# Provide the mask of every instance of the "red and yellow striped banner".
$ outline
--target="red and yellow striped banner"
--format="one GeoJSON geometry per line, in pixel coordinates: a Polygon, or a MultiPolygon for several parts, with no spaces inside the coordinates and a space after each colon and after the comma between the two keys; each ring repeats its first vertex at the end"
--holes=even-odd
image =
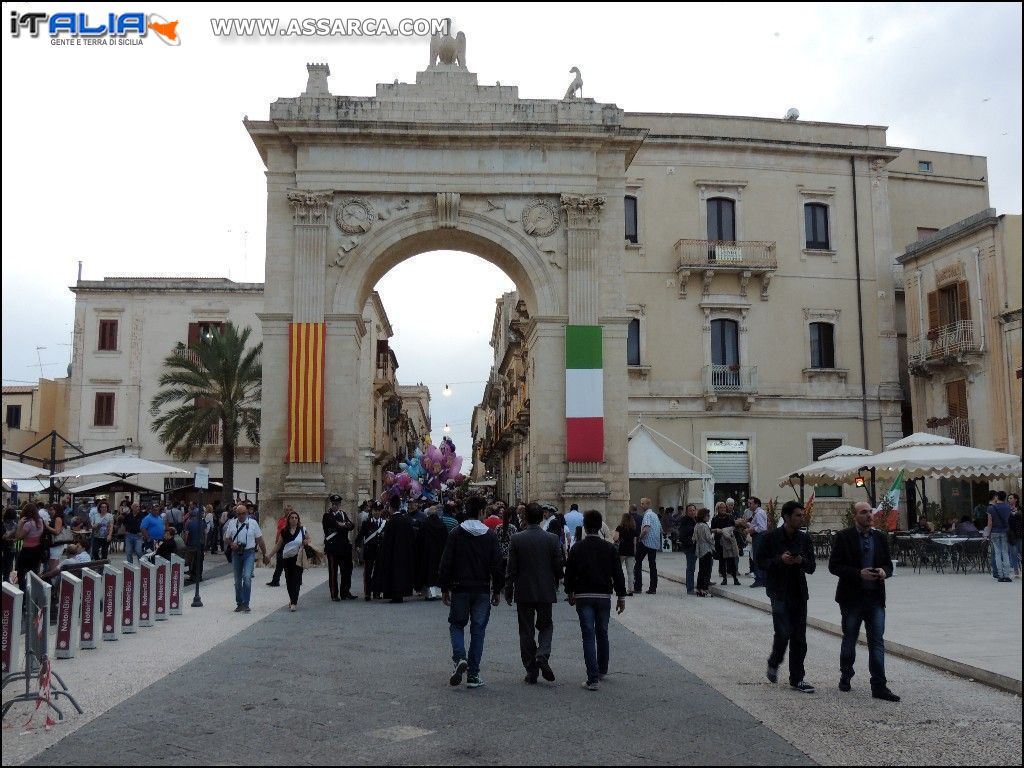
{"type": "Polygon", "coordinates": [[[291,323],[289,327],[290,336],[289,351],[289,435],[288,462],[317,463],[323,461],[324,387],[325,353],[325,323],[291,323]]]}

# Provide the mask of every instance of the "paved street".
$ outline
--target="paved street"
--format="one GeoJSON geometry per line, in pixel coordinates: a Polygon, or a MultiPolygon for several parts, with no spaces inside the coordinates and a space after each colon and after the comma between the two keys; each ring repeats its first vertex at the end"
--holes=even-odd
{"type": "Polygon", "coordinates": [[[277,612],[106,713],[38,757],[34,764],[116,764],[201,762],[219,764],[355,763],[487,764],[646,763],[788,764],[809,762],[803,754],[694,675],[615,622],[612,627],[613,669],[602,691],[593,694],[580,688],[584,675],[575,612],[563,603],[557,609],[553,666],[559,678],[555,685],[524,686],[519,661],[514,611],[503,604],[492,615],[482,673],[488,685],[478,690],[450,689],[446,613],[441,603],[410,602],[402,605],[328,602],[323,584],[302,600],[300,613],[277,612]],[[126,727],[148,734],[149,738],[123,738],[126,727]]]}
{"type": "Polygon", "coordinates": [[[768,614],[721,599],[687,598],[679,585],[664,581],[657,596],[632,597],[624,616],[612,622],[612,673],[600,693],[580,689],[584,674],[575,612],[563,602],[557,606],[553,666],[559,678],[555,685],[524,686],[519,664],[514,611],[503,604],[492,615],[483,667],[484,689],[449,688],[446,611],[440,603],[409,602],[403,605],[329,602],[321,568],[311,571],[298,614],[280,610],[286,593],[262,587],[269,571],[259,569],[253,615],[231,614],[231,577],[214,578],[203,587],[207,607],[97,650],[57,667],[79,693],[102,688],[103,693],[81,696],[89,717],[73,718],[48,733],[23,734],[4,728],[4,764],[40,764],[489,764],[650,764],[1021,764],[1021,698],[897,658],[887,660],[891,684],[905,699],[897,706],[871,700],[862,650],[853,692],[841,695],[834,686],[838,639],[819,631],[809,630],[808,679],[818,685],[818,693],[809,697],[766,682],[762,670],[772,627],[768,614]]]}

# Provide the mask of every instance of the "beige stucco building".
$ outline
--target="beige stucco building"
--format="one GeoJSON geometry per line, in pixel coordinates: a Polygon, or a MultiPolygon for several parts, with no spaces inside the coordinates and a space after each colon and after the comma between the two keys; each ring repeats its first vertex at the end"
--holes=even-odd
{"type": "MultiPolygon", "coordinates": [[[[72,395],[62,411],[68,421],[68,438],[86,453],[125,444],[134,455],[191,470],[199,463],[207,465],[213,481],[222,477],[219,434],[215,429],[204,448],[188,462],[180,462],[166,452],[151,428],[150,402],[156,393],[163,361],[179,344],[194,345],[208,330],[227,322],[252,329],[251,346],[262,342],[262,327],[257,317],[264,305],[263,283],[238,283],[222,278],[108,278],[98,281],[81,281],[70,289],[76,295],[74,349],[69,391],[72,395]]],[[[429,432],[429,392],[422,386],[403,387],[396,383],[397,360],[386,344],[393,332],[379,296],[374,290],[364,306],[363,318],[373,343],[366,346],[360,364],[367,372],[360,395],[360,444],[365,462],[360,468],[360,492],[364,498],[379,489],[382,473],[429,432]]],[[[236,451],[235,488],[256,491],[261,450],[243,441],[236,451]]],[[[154,476],[140,479],[141,484],[161,491],[175,484],[192,482],[154,476]]],[[[40,411],[40,398],[37,392],[9,394],[35,404],[33,414],[40,411]]],[[[9,396],[5,388],[5,406],[9,396]]]]}
{"type": "MultiPolygon", "coordinates": [[[[997,215],[995,209],[986,209],[959,220],[908,246],[898,260],[904,271],[908,366],[914,430],[936,432],[955,439],[959,444],[1020,455],[1021,449],[1021,215],[997,215]]],[[[968,514],[974,504],[985,502],[987,486],[951,480],[929,481],[930,497],[940,502],[946,516],[968,514]]]]}
{"type": "MultiPolygon", "coordinates": [[[[37,459],[49,460],[51,456],[51,439],[45,439],[54,431],[66,437],[70,390],[68,378],[54,380],[40,379],[36,385],[3,386],[2,409],[4,416],[2,431],[3,449],[37,459]]],[[[58,437],[54,443],[56,459],[62,459],[65,454],[65,443],[58,437]]],[[[36,466],[40,466],[38,462],[31,462],[36,466]]]]}

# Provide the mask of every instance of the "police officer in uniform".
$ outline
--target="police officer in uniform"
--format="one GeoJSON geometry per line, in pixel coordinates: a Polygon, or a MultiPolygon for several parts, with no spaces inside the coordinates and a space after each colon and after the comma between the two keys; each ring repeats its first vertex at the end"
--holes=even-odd
{"type": "Polygon", "coordinates": [[[348,533],[354,529],[354,523],[340,506],[342,499],[340,495],[334,494],[329,497],[330,506],[323,516],[325,551],[327,558],[331,599],[337,601],[356,598],[351,592],[351,582],[353,566],[352,559],[352,548],[348,533]]]}

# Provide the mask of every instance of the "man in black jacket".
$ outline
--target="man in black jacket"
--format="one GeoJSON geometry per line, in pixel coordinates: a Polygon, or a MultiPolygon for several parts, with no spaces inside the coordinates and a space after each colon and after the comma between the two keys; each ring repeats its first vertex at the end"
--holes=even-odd
{"type": "Polygon", "coordinates": [[[617,597],[616,612],[620,614],[625,610],[625,581],[616,546],[601,539],[602,516],[597,510],[590,510],[583,517],[585,536],[570,550],[565,571],[565,586],[570,604],[575,605],[579,618],[583,641],[587,678],[583,686],[586,690],[597,691],[599,681],[608,673],[609,655],[608,625],[611,609],[610,596],[614,588],[617,597]]]}
{"type": "Polygon", "coordinates": [[[870,682],[874,698],[895,702],[901,700],[888,689],[884,669],[885,580],[892,575],[893,571],[886,535],[872,528],[873,510],[867,502],[859,502],[854,509],[854,526],[837,534],[833,546],[829,563],[830,572],[839,577],[835,598],[841,609],[843,633],[840,660],[841,674],[839,689],[845,692],[851,689],[850,681],[853,676],[857,645],[861,624],[865,624],[869,653],[870,682]]]}
{"type": "Polygon", "coordinates": [[[510,541],[505,586],[506,600],[510,606],[514,600],[517,606],[521,658],[527,674],[524,682],[535,685],[539,672],[548,682],[555,681],[555,676],[549,664],[553,632],[552,605],[557,602],[556,585],[562,574],[563,554],[558,536],[541,529],[540,524],[544,513],[536,502],[527,505],[526,516],[528,525],[526,530],[513,536],[510,541]]]}
{"type": "Polygon", "coordinates": [[[788,647],[790,686],[801,692],[814,693],[815,688],[804,680],[804,662],[807,650],[806,639],[807,602],[809,595],[805,574],[813,573],[816,565],[810,537],[800,530],[804,523],[804,507],[799,502],[789,501],[782,506],[783,526],[767,533],[760,544],[756,559],[758,566],[767,573],[766,592],[771,601],[774,629],[773,648],[767,664],[767,677],[773,683],[777,683],[778,671],[788,647]]]}
{"type": "Polygon", "coordinates": [[[449,681],[453,687],[461,684],[463,674],[467,673],[467,688],[477,688],[484,684],[479,675],[487,624],[491,607],[498,605],[503,580],[501,552],[496,535],[482,522],[486,503],[482,497],[474,496],[466,502],[468,518],[449,535],[441,559],[439,570],[439,580],[444,604],[450,607],[449,621],[454,669],[449,681]],[[465,647],[464,630],[469,622],[471,640],[468,658],[465,647]]]}

